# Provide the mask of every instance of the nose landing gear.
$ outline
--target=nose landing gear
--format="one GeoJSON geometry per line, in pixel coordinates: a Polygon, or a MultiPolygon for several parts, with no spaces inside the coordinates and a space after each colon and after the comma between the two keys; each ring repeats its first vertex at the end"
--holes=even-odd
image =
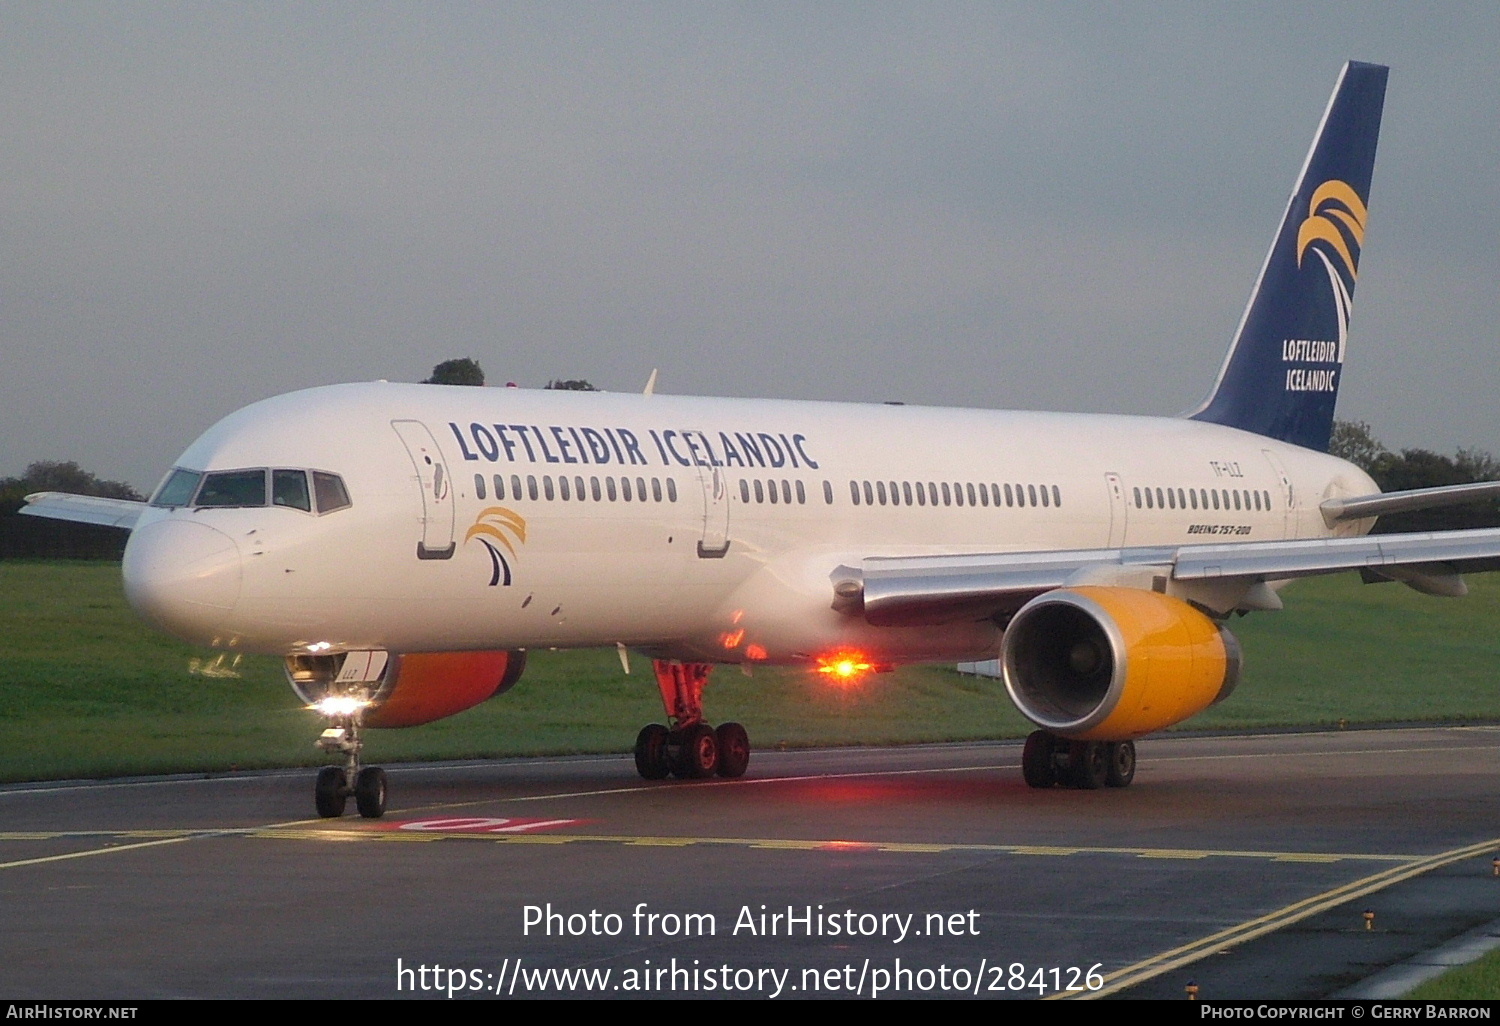
{"type": "Polygon", "coordinates": [[[1049,788],[1057,784],[1082,789],[1097,789],[1101,787],[1126,787],[1133,781],[1136,765],[1136,753],[1133,741],[1116,742],[1072,741],[1038,729],[1028,736],[1023,750],[1022,761],[1023,777],[1028,785],[1035,788],[1049,788]]]}
{"type": "Polygon", "coordinates": [[[734,779],[745,774],[750,757],[750,743],[744,727],[734,722],[721,724],[716,730],[703,720],[702,694],[713,664],[654,660],[653,667],[671,727],[653,723],[643,728],[637,738],[634,752],[637,771],[644,779],[657,780],[673,775],[683,779],[706,778],[715,775],[734,779]]]}
{"type": "Polygon", "coordinates": [[[324,752],[342,754],[345,758],[344,767],[328,766],[319,771],[315,784],[315,807],[321,818],[337,818],[343,815],[348,797],[352,795],[361,818],[379,819],[385,811],[387,792],[387,779],[383,768],[369,766],[360,767],[360,755],[363,744],[358,710],[330,716],[330,725],[317,740],[316,746],[324,752]]]}

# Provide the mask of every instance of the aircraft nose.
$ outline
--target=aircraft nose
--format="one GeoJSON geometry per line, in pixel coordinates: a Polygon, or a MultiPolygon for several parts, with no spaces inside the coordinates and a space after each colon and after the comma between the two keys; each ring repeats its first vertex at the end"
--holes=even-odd
{"type": "Polygon", "coordinates": [[[167,632],[198,643],[211,643],[239,599],[241,584],[241,556],[233,539],[210,526],[180,519],[169,519],[145,525],[131,534],[124,556],[123,575],[127,600],[140,617],[167,632]]]}

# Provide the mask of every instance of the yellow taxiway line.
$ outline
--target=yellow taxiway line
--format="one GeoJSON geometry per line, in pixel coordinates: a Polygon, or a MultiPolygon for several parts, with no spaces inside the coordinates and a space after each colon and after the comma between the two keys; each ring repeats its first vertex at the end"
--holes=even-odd
{"type": "Polygon", "coordinates": [[[914,854],[969,853],[1032,856],[1116,855],[1155,859],[1198,860],[1209,858],[1255,859],[1275,862],[1328,864],[1351,861],[1388,862],[1410,865],[1426,857],[1410,854],[1155,848],[887,841],[840,839],[760,838],[699,836],[551,833],[490,833],[483,831],[405,831],[398,829],[341,829],[271,828],[246,833],[257,838],[335,842],[362,841],[429,841],[464,840],[511,844],[553,845],[591,843],[654,847],[722,846],[773,850],[905,853],[914,854]]]}
{"type": "Polygon", "coordinates": [[[1151,859],[1192,861],[1213,858],[1251,859],[1285,863],[1330,864],[1341,862],[1387,862],[1410,866],[1438,856],[1407,854],[1220,849],[1206,849],[884,841],[845,839],[758,838],[699,836],[555,833],[493,833],[482,831],[404,831],[400,829],[358,829],[312,826],[318,821],[299,821],[258,827],[189,830],[0,831],[0,842],[108,838],[152,838],[141,844],[107,846],[82,852],[0,863],[0,869],[195,839],[238,836],[271,839],[343,843],[365,841],[423,842],[457,840],[529,845],[552,845],[591,843],[644,847],[728,846],[768,850],[871,852],[919,854],[970,853],[1049,857],[1084,855],[1117,855],[1151,859]]]}
{"type": "Polygon", "coordinates": [[[1108,996],[1194,962],[1227,947],[1242,944],[1348,902],[1379,891],[1409,879],[1463,860],[1495,851],[1500,845],[1500,837],[1418,859],[1336,887],[1263,915],[1153,956],[1105,975],[1103,987],[1096,991],[1051,994],[1047,999],[1093,999],[1108,996]]]}

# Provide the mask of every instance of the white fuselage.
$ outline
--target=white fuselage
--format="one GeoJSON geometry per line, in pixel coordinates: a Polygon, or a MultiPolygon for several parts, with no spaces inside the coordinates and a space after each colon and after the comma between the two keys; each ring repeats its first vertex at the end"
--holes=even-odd
{"type": "Polygon", "coordinates": [[[1377,491],[1367,475],[1341,460],[1235,429],[1179,419],[371,383],[310,389],[256,403],[222,420],[188,448],[177,465],[196,471],[283,467],[333,471],[345,481],[352,506],[322,515],[291,508],[150,508],[141,516],[126,553],[126,592],[145,617],[192,641],[277,654],[324,650],[440,651],[622,643],[665,656],[725,662],[796,662],[847,647],[891,663],[990,656],[998,648],[999,629],[991,622],[881,629],[832,609],[831,572],[873,556],[1072,549],[1331,536],[1317,507],[1324,498],[1377,491]]]}

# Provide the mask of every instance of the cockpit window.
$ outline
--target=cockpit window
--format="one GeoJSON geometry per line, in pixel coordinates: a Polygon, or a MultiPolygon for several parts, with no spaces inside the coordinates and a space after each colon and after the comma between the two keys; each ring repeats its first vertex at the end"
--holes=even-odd
{"type": "Polygon", "coordinates": [[[338,475],[313,470],[312,474],[319,515],[346,508],[352,505],[343,481],[338,475]]]}
{"type": "Polygon", "coordinates": [[[181,507],[189,504],[203,475],[201,473],[180,468],[175,468],[161,486],[149,504],[156,507],[181,507]]]}
{"type": "Polygon", "coordinates": [[[211,473],[207,475],[199,492],[195,504],[199,507],[260,507],[266,505],[266,471],[262,469],[211,473]]]}
{"type": "Polygon", "coordinates": [[[310,512],[311,505],[306,474],[301,470],[289,470],[277,469],[272,472],[272,505],[288,507],[310,512]]]}

